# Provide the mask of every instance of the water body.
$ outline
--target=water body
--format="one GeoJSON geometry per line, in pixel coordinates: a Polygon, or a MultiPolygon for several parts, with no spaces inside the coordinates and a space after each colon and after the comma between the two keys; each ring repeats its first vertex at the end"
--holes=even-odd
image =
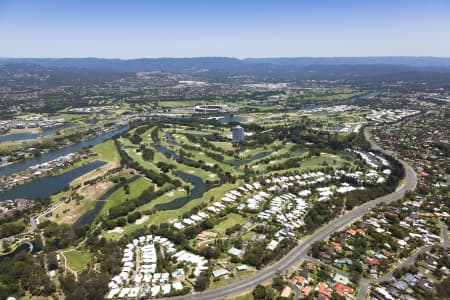
{"type": "Polygon", "coordinates": [[[189,165],[189,164],[193,162],[194,161],[187,158],[182,158],[178,155],[176,151],[172,150],[169,149],[164,146],[160,145],[156,145],[155,148],[161,153],[165,155],[169,155],[173,159],[189,165]]]}
{"type": "Polygon", "coordinates": [[[244,120],[242,118],[236,117],[232,117],[228,116],[226,117],[222,117],[218,119],[218,122],[222,124],[235,123],[240,123],[244,120]]]}
{"type": "Polygon", "coordinates": [[[260,152],[256,154],[250,158],[245,160],[229,160],[225,161],[225,162],[234,166],[235,168],[236,169],[243,165],[251,162],[255,160],[261,159],[270,155],[271,155],[272,152],[270,151],[263,151],[265,152],[260,152]]]}
{"type": "Polygon", "coordinates": [[[174,146],[181,146],[181,144],[174,140],[171,136],[171,132],[167,131],[165,131],[165,135],[167,143],[174,146]]]}
{"type": "Polygon", "coordinates": [[[92,139],[80,142],[76,144],[63,148],[43,154],[39,157],[30,158],[24,161],[4,166],[0,168],[0,176],[10,175],[10,174],[19,172],[25,170],[34,165],[43,163],[71,153],[77,152],[82,150],[87,147],[96,145],[110,138],[127,130],[130,127],[126,126],[121,128],[104,133],[92,139]]]}
{"type": "Polygon", "coordinates": [[[127,184],[129,184],[136,180],[141,176],[138,175],[134,175],[134,176],[129,178],[123,182],[121,182],[117,184],[101,196],[96,202],[95,207],[84,214],[74,223],[73,227],[76,228],[87,224],[91,224],[95,219],[102,209],[106,202],[105,200],[111,196],[111,195],[122,187],[127,184]]]}
{"type": "Polygon", "coordinates": [[[36,133],[22,133],[10,134],[0,135],[0,142],[6,142],[23,141],[28,140],[35,139],[41,136],[44,137],[53,134],[59,130],[65,128],[69,127],[72,125],[70,124],[66,124],[61,126],[50,128],[46,128],[41,131],[42,132],[36,133]]]}
{"type": "MultiPolygon", "coordinates": [[[[30,253],[30,249],[31,247],[29,243],[26,243],[22,244],[18,247],[12,252],[6,255],[0,255],[0,262],[7,258],[11,258],[21,252],[25,252],[28,254],[30,253]]],[[[35,244],[33,242],[33,249],[31,253],[34,253],[38,251],[40,249],[37,249],[35,244]]]]}
{"type": "Polygon", "coordinates": [[[193,186],[188,196],[177,198],[171,201],[171,202],[155,205],[154,209],[155,211],[166,210],[174,210],[182,207],[191,200],[202,197],[204,193],[208,190],[207,186],[200,177],[180,171],[176,171],[175,174],[180,177],[183,181],[191,183],[193,186]]]}
{"type": "Polygon", "coordinates": [[[106,164],[104,161],[95,161],[58,175],[47,176],[36,179],[0,193],[0,201],[4,200],[20,198],[30,198],[47,197],[59,191],[68,185],[70,182],[79,177],[106,164]]]}

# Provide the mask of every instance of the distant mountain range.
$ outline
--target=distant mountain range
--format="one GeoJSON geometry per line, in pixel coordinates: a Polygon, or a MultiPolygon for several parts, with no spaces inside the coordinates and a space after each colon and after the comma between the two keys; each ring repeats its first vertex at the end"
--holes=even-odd
{"type": "Polygon", "coordinates": [[[260,80],[285,80],[324,79],[334,80],[339,79],[386,81],[394,81],[399,80],[421,82],[433,82],[447,85],[450,81],[450,58],[428,57],[329,57],[317,58],[309,57],[287,58],[252,58],[242,59],[222,57],[197,57],[195,58],[153,58],[131,59],[127,60],[119,59],[85,58],[0,58],[0,77],[13,73],[18,70],[31,69],[32,73],[46,71],[52,73],[55,80],[65,77],[83,81],[87,77],[96,80],[115,77],[122,73],[130,74],[141,71],[160,71],[190,75],[204,79],[220,80],[226,77],[235,76],[251,76],[260,80]],[[38,66],[42,69],[37,68],[32,66],[38,66]]]}
{"type": "Polygon", "coordinates": [[[252,58],[242,59],[223,57],[197,57],[193,58],[153,58],[131,59],[127,60],[119,59],[85,58],[0,58],[0,63],[30,63],[50,67],[67,68],[65,67],[96,70],[122,72],[135,72],[142,71],[163,70],[171,72],[190,73],[195,73],[205,71],[223,71],[230,72],[237,71],[239,72],[256,71],[278,70],[282,67],[289,67],[293,68],[313,66],[340,66],[385,65],[421,68],[450,68],[450,58],[430,57],[318,57],[268,58],[252,58]]]}

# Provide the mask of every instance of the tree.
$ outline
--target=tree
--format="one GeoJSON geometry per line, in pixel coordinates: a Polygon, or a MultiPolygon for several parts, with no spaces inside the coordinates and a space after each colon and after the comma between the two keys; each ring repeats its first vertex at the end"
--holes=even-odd
{"type": "Polygon", "coordinates": [[[197,278],[195,282],[194,289],[197,291],[202,291],[206,289],[209,285],[209,276],[204,272],[202,272],[198,278],[197,278]]]}
{"type": "Polygon", "coordinates": [[[254,289],[252,293],[254,300],[265,300],[266,298],[266,289],[265,287],[261,285],[257,285],[254,289]]]}
{"type": "Polygon", "coordinates": [[[450,297],[450,277],[447,277],[439,283],[437,284],[436,289],[439,299],[449,299],[450,297]]]}

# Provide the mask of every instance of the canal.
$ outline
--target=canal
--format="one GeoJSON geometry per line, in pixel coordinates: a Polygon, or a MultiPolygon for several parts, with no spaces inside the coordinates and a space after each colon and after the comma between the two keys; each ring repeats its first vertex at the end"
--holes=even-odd
{"type": "Polygon", "coordinates": [[[110,131],[102,134],[92,139],[80,142],[76,144],[53,151],[41,155],[41,156],[28,159],[24,161],[0,167],[0,176],[8,175],[22,171],[34,165],[41,164],[65,155],[83,150],[84,148],[96,145],[103,142],[108,139],[127,130],[130,127],[126,126],[121,128],[110,131]]]}
{"type": "Polygon", "coordinates": [[[97,160],[58,175],[53,175],[41,177],[29,182],[20,185],[14,188],[9,189],[0,193],[0,201],[4,200],[20,198],[27,198],[29,199],[42,197],[47,197],[61,190],[65,187],[69,185],[70,182],[79,177],[106,164],[104,161],[99,161],[97,160]]]}

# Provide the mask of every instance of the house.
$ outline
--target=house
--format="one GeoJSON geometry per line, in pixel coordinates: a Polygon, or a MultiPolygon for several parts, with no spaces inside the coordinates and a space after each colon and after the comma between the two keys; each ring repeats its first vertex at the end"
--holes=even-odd
{"type": "Polygon", "coordinates": [[[231,254],[229,255],[240,257],[242,254],[242,250],[240,250],[236,248],[232,247],[232,248],[228,250],[228,254],[231,254]]]}
{"type": "Polygon", "coordinates": [[[219,278],[219,277],[227,275],[229,273],[228,270],[224,269],[220,269],[218,270],[214,270],[212,273],[215,278],[219,278]]]}
{"type": "Polygon", "coordinates": [[[296,284],[302,287],[304,284],[308,282],[306,278],[302,276],[297,276],[295,277],[296,281],[296,284]]]}
{"type": "Polygon", "coordinates": [[[350,282],[349,278],[341,274],[337,273],[336,273],[333,279],[334,282],[339,283],[344,285],[348,285],[350,282]]]}
{"type": "Polygon", "coordinates": [[[367,264],[372,266],[376,266],[380,264],[380,261],[378,259],[374,258],[368,258],[365,260],[367,264]]]}
{"type": "Polygon", "coordinates": [[[281,297],[285,297],[286,298],[290,296],[291,292],[291,288],[288,286],[287,286],[282,290],[281,295],[281,297]]]}
{"type": "Polygon", "coordinates": [[[331,291],[327,284],[324,282],[320,282],[316,289],[317,290],[319,294],[321,294],[326,297],[328,298],[331,297],[331,291]]]}
{"type": "Polygon", "coordinates": [[[342,296],[346,295],[350,295],[353,294],[354,291],[353,288],[350,287],[346,285],[339,282],[337,282],[334,287],[334,289],[338,294],[342,296]]]}
{"type": "Polygon", "coordinates": [[[303,295],[303,296],[307,297],[310,293],[312,289],[310,286],[305,286],[301,288],[301,292],[303,295]]]}

